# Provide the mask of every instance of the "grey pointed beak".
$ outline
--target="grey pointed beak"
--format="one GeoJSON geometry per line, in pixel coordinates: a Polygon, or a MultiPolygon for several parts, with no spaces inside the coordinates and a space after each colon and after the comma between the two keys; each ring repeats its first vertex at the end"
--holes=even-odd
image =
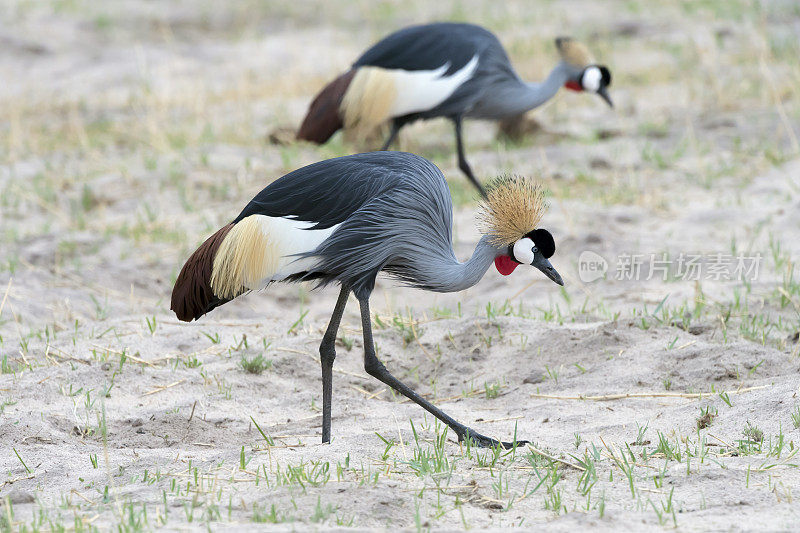
{"type": "Polygon", "coordinates": [[[531,265],[538,269],[546,276],[551,280],[560,286],[564,286],[564,283],[560,275],[552,265],[549,260],[543,257],[536,258],[531,265]]]}
{"type": "Polygon", "coordinates": [[[597,92],[597,93],[609,106],[613,108],[614,106],[612,101],[607,91],[607,87],[601,87],[597,92]]]}

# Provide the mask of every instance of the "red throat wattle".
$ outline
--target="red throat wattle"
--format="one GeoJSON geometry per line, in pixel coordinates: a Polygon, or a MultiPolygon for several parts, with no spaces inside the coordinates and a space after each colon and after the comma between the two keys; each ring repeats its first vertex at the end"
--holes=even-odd
{"type": "Polygon", "coordinates": [[[519,264],[510,257],[506,255],[502,255],[495,258],[495,265],[499,273],[504,276],[507,276],[511,274],[519,264]]]}
{"type": "Polygon", "coordinates": [[[575,81],[572,80],[565,82],[564,87],[566,88],[577,92],[581,92],[583,90],[579,83],[575,81]]]}

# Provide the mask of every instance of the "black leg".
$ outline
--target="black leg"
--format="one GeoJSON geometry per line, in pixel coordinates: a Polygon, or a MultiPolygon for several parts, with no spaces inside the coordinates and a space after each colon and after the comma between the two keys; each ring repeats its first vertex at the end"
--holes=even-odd
{"type": "Polygon", "coordinates": [[[323,395],[322,436],[322,443],[330,443],[331,409],[332,383],[332,367],[336,356],[335,349],[335,342],[340,323],[347,301],[350,291],[349,286],[343,285],[336,304],[327,329],[324,335],[319,349],[322,371],[323,395]]]}
{"type": "Polygon", "coordinates": [[[382,152],[388,150],[395,140],[402,126],[398,122],[394,120],[392,122],[391,130],[390,134],[388,138],[381,149],[382,152]]]}
{"type": "MultiPolygon", "coordinates": [[[[365,352],[364,361],[365,371],[382,382],[416,403],[450,427],[456,434],[460,442],[469,437],[476,445],[483,447],[493,447],[500,445],[504,448],[512,448],[515,443],[501,442],[480,434],[458,422],[441,410],[423,398],[388,372],[384,365],[379,361],[375,353],[371,327],[371,321],[368,298],[359,299],[361,313],[365,352]]],[[[516,441],[516,445],[525,445],[528,441],[516,441]]]]}
{"type": "Polygon", "coordinates": [[[455,129],[459,168],[462,171],[478,190],[483,198],[487,197],[486,192],[480,183],[474,175],[466,159],[463,146],[462,133],[462,116],[457,116],[453,118],[455,129]]]}

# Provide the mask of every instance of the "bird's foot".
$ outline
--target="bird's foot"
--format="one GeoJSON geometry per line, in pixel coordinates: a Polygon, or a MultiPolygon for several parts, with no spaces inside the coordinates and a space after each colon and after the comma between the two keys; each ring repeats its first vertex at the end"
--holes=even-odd
{"type": "Polygon", "coordinates": [[[530,443],[529,441],[523,440],[516,440],[513,442],[506,442],[487,437],[469,428],[464,427],[463,431],[457,432],[459,442],[462,442],[467,439],[471,440],[475,446],[485,448],[495,448],[499,446],[503,449],[511,449],[515,447],[521,447],[530,443]]]}

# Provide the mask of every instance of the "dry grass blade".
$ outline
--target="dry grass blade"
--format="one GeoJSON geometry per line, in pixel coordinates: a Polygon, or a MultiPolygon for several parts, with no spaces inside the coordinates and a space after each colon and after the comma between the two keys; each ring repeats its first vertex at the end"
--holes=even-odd
{"type": "Polygon", "coordinates": [[[531,444],[527,444],[527,447],[535,454],[543,457],[552,461],[558,462],[565,465],[577,470],[582,471],[587,470],[583,467],[566,460],[556,457],[545,452],[537,448],[531,444]]]}
{"type": "Polygon", "coordinates": [[[6,301],[8,297],[12,283],[13,278],[9,278],[9,279],[5,293],[1,303],[0,304],[0,316],[2,316],[2,313],[5,306],[6,301]]]}
{"type": "MultiPolygon", "coordinates": [[[[570,396],[539,394],[533,393],[529,397],[541,399],[566,400],[597,401],[608,401],[624,399],[647,398],[677,398],[696,399],[713,396],[720,391],[715,392],[685,393],[658,392],[626,393],[603,395],[584,395],[570,396]]],[[[727,393],[729,394],[741,394],[747,392],[766,388],[771,385],[762,385],[744,388],[733,391],[727,393]]]]}
{"type": "Polygon", "coordinates": [[[152,390],[141,395],[146,396],[158,393],[170,388],[174,387],[186,381],[185,379],[182,379],[164,386],[158,387],[152,390]]]}

